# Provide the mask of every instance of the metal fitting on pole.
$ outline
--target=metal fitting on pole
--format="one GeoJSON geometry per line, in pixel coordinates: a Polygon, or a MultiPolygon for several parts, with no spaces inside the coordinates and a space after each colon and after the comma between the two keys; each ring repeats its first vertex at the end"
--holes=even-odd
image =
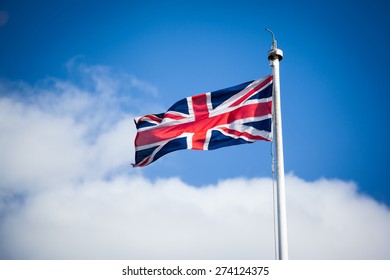
{"type": "Polygon", "coordinates": [[[271,62],[272,61],[276,59],[278,59],[280,62],[283,58],[283,51],[277,48],[277,42],[275,38],[274,34],[270,29],[266,28],[264,29],[269,32],[272,36],[272,47],[270,51],[268,51],[268,58],[271,62]]]}

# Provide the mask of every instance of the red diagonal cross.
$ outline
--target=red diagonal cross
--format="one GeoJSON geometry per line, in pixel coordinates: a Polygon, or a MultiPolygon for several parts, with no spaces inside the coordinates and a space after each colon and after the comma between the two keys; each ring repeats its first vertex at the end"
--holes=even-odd
{"type": "MultiPolygon", "coordinates": [[[[238,106],[235,110],[219,114],[214,116],[210,116],[207,104],[207,93],[190,97],[192,101],[193,116],[190,116],[195,119],[189,122],[185,122],[186,118],[182,118],[183,123],[175,124],[171,126],[160,126],[152,127],[146,130],[138,132],[138,136],[136,140],[136,146],[142,146],[176,138],[180,136],[184,133],[189,133],[193,134],[192,141],[192,149],[199,150],[203,150],[207,132],[217,126],[225,125],[237,120],[252,117],[265,115],[271,111],[272,101],[256,104],[247,104],[242,106],[238,106]]],[[[234,102],[231,106],[236,106],[243,102],[256,91],[264,86],[264,82],[251,90],[244,96],[234,102]]]]}

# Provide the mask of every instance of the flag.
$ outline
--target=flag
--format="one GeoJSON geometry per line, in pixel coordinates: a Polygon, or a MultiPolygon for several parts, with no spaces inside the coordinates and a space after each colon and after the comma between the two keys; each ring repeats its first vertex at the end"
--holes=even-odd
{"type": "Polygon", "coordinates": [[[135,163],[132,167],[145,166],[155,161],[167,153],[182,149],[205,150],[211,150],[239,144],[250,143],[259,140],[272,141],[272,89],[273,75],[228,88],[185,98],[175,103],[164,113],[146,115],[135,119],[137,134],[135,140],[135,163]]]}

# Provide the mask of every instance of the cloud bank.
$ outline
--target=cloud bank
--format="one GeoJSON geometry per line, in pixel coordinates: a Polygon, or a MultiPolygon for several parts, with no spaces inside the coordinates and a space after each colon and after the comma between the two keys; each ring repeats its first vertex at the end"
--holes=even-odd
{"type": "MultiPolygon", "coordinates": [[[[133,140],[135,132],[131,117],[137,113],[136,107],[142,104],[142,96],[156,96],[157,88],[130,75],[114,75],[109,68],[100,66],[80,66],[72,62],[67,66],[78,75],[70,80],[48,79],[33,85],[14,81],[0,81],[0,259],[274,259],[272,184],[271,178],[232,178],[202,187],[194,187],[182,181],[179,177],[154,180],[146,178],[140,169],[132,170],[129,165],[133,158],[133,140]]],[[[290,259],[390,259],[390,210],[369,197],[359,194],[355,183],[323,178],[310,183],[292,174],[288,174],[286,178],[290,259]]]]}

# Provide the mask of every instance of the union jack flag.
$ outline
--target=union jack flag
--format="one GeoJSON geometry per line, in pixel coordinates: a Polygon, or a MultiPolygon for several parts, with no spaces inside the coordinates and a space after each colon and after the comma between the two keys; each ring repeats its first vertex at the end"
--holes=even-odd
{"type": "Polygon", "coordinates": [[[185,98],[175,103],[164,113],[146,115],[135,119],[137,134],[135,140],[135,163],[132,167],[145,166],[155,161],[166,154],[180,149],[211,150],[229,146],[253,142],[257,140],[272,141],[272,91],[273,75],[269,76],[228,88],[185,98]]]}

